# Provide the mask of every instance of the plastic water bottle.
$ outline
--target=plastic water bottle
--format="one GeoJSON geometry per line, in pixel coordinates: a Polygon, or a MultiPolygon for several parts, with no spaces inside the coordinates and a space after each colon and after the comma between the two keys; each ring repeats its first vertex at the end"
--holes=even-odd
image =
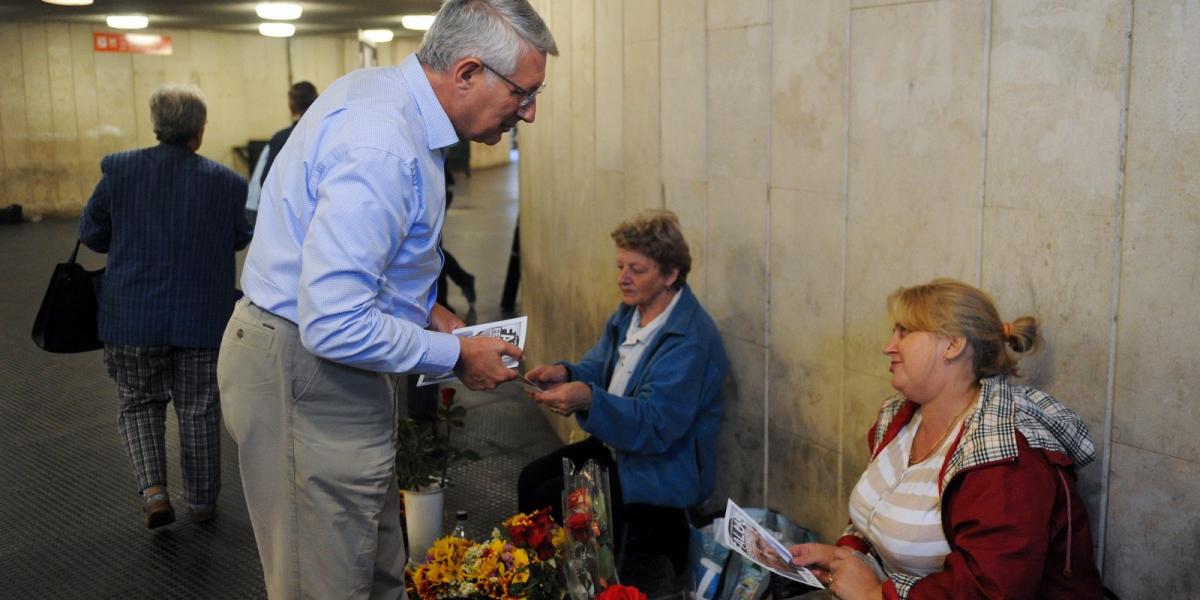
{"type": "Polygon", "coordinates": [[[451,534],[452,537],[463,539],[468,539],[466,528],[466,524],[468,517],[467,511],[463,510],[458,510],[456,513],[456,524],[451,534]]]}

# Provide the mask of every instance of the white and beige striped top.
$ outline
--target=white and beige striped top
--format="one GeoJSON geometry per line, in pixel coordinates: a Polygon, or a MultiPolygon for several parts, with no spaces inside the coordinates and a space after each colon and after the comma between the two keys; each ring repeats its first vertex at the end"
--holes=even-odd
{"type": "Polygon", "coordinates": [[[943,562],[950,550],[942,528],[938,478],[947,451],[957,437],[961,422],[953,423],[953,430],[941,443],[937,451],[918,464],[908,465],[913,438],[923,418],[919,410],[914,417],[869,465],[854,488],[849,501],[850,520],[872,545],[886,573],[901,573],[921,577],[943,570],[943,562]]]}

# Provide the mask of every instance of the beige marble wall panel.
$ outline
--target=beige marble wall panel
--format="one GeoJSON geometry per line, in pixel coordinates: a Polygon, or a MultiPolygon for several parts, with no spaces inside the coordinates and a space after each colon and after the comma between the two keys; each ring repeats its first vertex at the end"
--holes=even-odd
{"type": "Polygon", "coordinates": [[[29,132],[26,115],[23,69],[21,62],[20,27],[14,23],[0,23],[0,142],[4,147],[4,176],[0,182],[6,198],[14,202],[27,203],[29,186],[26,171],[29,163],[26,151],[29,132]]]}
{"type": "Polygon", "coordinates": [[[707,119],[708,141],[708,180],[712,182],[747,181],[761,184],[763,191],[769,178],[769,134],[771,107],[770,79],[771,75],[771,27],[759,26],[708,32],[708,112],[707,119]]]}
{"type": "Polygon", "coordinates": [[[136,147],[137,132],[132,63],[130,55],[111,53],[96,53],[94,57],[100,133],[99,144],[103,155],[136,147]]]}
{"type": "Polygon", "coordinates": [[[1127,0],[1026,0],[994,3],[989,81],[986,201],[988,205],[1115,216],[1124,86],[1125,32],[1128,4],[1127,0]]]}
{"type": "Polygon", "coordinates": [[[771,20],[771,6],[769,0],[708,0],[707,12],[707,28],[711,30],[726,29],[768,24],[771,20]]]}
{"type": "Polygon", "coordinates": [[[335,80],[343,74],[343,50],[340,38],[325,36],[301,36],[290,38],[293,81],[309,80],[320,90],[325,90],[335,80]]]}
{"type": "Polygon", "coordinates": [[[769,430],[769,480],[767,506],[781,512],[798,524],[816,532],[823,543],[835,542],[846,524],[842,515],[846,512],[842,507],[845,503],[838,494],[840,456],[837,451],[810,443],[806,437],[776,428],[773,423],[769,430]]]}
{"type": "Polygon", "coordinates": [[[659,40],[660,35],[660,0],[624,0],[624,33],[625,43],[659,40]]]}
{"type": "Polygon", "coordinates": [[[845,103],[847,4],[846,0],[819,0],[815,2],[791,0],[773,0],[773,40],[771,122],[771,186],[842,194],[845,186],[845,151],[846,129],[845,103]]]}
{"type": "Polygon", "coordinates": [[[57,214],[72,214],[84,205],[78,185],[79,148],[77,123],[74,99],[74,82],[71,64],[71,39],[70,26],[62,23],[47,23],[46,32],[50,99],[53,121],[53,142],[52,146],[55,194],[56,201],[52,211],[57,214]]]}
{"type": "Polygon", "coordinates": [[[724,383],[723,394],[723,406],[727,418],[737,418],[753,422],[761,422],[766,409],[765,368],[764,346],[740,339],[731,335],[722,334],[722,341],[731,365],[730,373],[724,383]]]}
{"type": "Polygon", "coordinates": [[[40,23],[24,23],[20,27],[22,66],[26,107],[26,117],[30,135],[25,150],[28,155],[28,167],[26,171],[29,185],[27,204],[34,210],[53,211],[58,199],[57,168],[54,152],[55,131],[51,101],[50,78],[45,25],[40,23]]]}
{"type": "Polygon", "coordinates": [[[763,419],[749,420],[728,416],[723,419],[716,445],[718,460],[715,491],[703,505],[707,510],[723,510],[727,497],[742,506],[759,506],[765,502],[764,491],[764,456],[766,449],[763,419]]]}
{"type": "Polygon", "coordinates": [[[625,46],[624,120],[623,125],[624,161],[626,177],[625,199],[628,206],[643,208],[658,208],[662,206],[662,192],[660,168],[660,127],[659,42],[655,41],[627,42],[625,46]]]}
{"type": "MultiPolygon", "coordinates": [[[[1200,0],[1177,1],[1136,4],[1129,110],[1127,169],[1116,365],[1116,387],[1113,410],[1114,438],[1119,442],[1195,462],[1200,461],[1200,442],[1188,432],[1200,426],[1200,411],[1195,400],[1200,374],[1196,367],[1196,332],[1200,330],[1200,315],[1194,305],[1200,286],[1200,172],[1195,167],[1200,151],[1200,115],[1195,102],[1200,93],[1200,0]]],[[[1182,489],[1171,485],[1163,490],[1176,494],[1182,489]]]]}
{"type": "Polygon", "coordinates": [[[284,41],[262,36],[239,36],[242,64],[241,77],[244,101],[243,105],[246,116],[244,120],[246,139],[268,140],[276,131],[288,126],[291,118],[287,103],[287,91],[289,87],[287,79],[286,46],[284,41]]]}
{"type": "MultiPolygon", "coordinates": [[[[1023,358],[1020,364],[1021,382],[1045,390],[1075,410],[1085,421],[1098,449],[1107,444],[1105,422],[1110,320],[1112,298],[1113,218],[1099,215],[988,207],[985,212],[982,288],[993,296],[1002,319],[1010,321],[1027,314],[1040,318],[1045,344],[1041,351],[1023,358]]],[[[1097,516],[1104,491],[1100,486],[1108,465],[1098,463],[1080,473],[1080,491],[1092,515],[1097,516]]]]}
{"type": "Polygon", "coordinates": [[[725,338],[734,337],[761,345],[766,343],[767,241],[768,226],[766,204],[767,191],[765,185],[754,181],[721,179],[708,182],[708,207],[706,307],[725,338]]]}
{"type": "Polygon", "coordinates": [[[86,203],[99,179],[100,174],[99,165],[102,155],[98,144],[99,134],[97,84],[92,43],[92,28],[87,25],[74,25],[70,25],[71,44],[71,55],[70,59],[73,81],[73,99],[79,136],[77,141],[79,152],[79,163],[77,173],[77,183],[81,199],[86,203]]]}
{"type": "Polygon", "coordinates": [[[597,123],[603,125],[596,128],[596,169],[615,171],[624,171],[624,146],[623,139],[624,127],[616,125],[624,123],[624,80],[623,2],[605,0],[595,5],[595,102],[597,123]]]}
{"type": "Polygon", "coordinates": [[[664,179],[664,207],[676,213],[689,248],[692,259],[691,269],[687,278],[687,283],[702,303],[706,300],[707,244],[708,215],[707,210],[707,186],[705,182],[673,179],[664,179]]]}
{"type": "MultiPolygon", "coordinates": [[[[165,57],[163,69],[166,81],[173,83],[194,83],[198,82],[195,66],[193,62],[192,35],[191,30],[163,30],[162,33],[172,38],[172,54],[165,57]]],[[[267,39],[262,36],[254,36],[246,35],[241,37],[246,40],[255,37],[262,39],[267,39]]],[[[260,62],[262,58],[254,58],[255,62],[260,62]]]]}
{"type": "Polygon", "coordinates": [[[867,433],[875,421],[882,402],[895,392],[890,385],[890,378],[863,374],[846,369],[844,380],[844,396],[842,420],[842,447],[841,486],[839,495],[845,503],[853,487],[870,461],[870,454],[867,444],[867,433]]]}
{"type": "MultiPolygon", "coordinates": [[[[1195,568],[1200,562],[1200,511],[1196,511],[1196,499],[1200,494],[1200,464],[1193,460],[1184,460],[1120,443],[1113,445],[1112,456],[1113,467],[1109,495],[1109,516],[1103,570],[1106,585],[1123,598],[1195,598],[1200,596],[1200,575],[1195,568]]],[[[1170,430],[1181,431],[1186,427],[1174,426],[1170,430]]]]}
{"type": "Polygon", "coordinates": [[[852,12],[850,103],[849,200],[846,270],[846,318],[847,368],[871,373],[888,328],[883,310],[886,295],[900,285],[911,285],[939,275],[974,281],[979,243],[980,120],[982,79],[982,3],[973,1],[906,4],[852,12]]]}
{"type": "Polygon", "coordinates": [[[666,108],[661,112],[662,177],[704,182],[707,178],[707,105],[705,0],[662,0],[661,13],[669,26],[663,27],[661,41],[661,106],[666,108]]]}
{"type": "MultiPolygon", "coordinates": [[[[131,58],[133,71],[133,90],[135,122],[137,134],[136,143],[137,147],[149,147],[157,144],[149,106],[149,100],[154,91],[168,82],[164,69],[164,56],[134,54],[131,58]]],[[[211,125],[206,126],[205,145],[210,147],[213,140],[220,139],[225,123],[220,114],[220,97],[214,93],[220,88],[205,90],[208,118],[211,125]]]]}
{"type": "Polygon", "coordinates": [[[989,208],[985,211],[982,289],[991,294],[1003,319],[1010,321],[1020,316],[1031,315],[1040,319],[1046,344],[1042,350],[1021,360],[1022,381],[1051,393],[1068,404],[1083,417],[1093,432],[1100,432],[1104,421],[1110,320],[1112,296],[1113,219],[1109,217],[1019,209],[989,208]]]}
{"type": "Polygon", "coordinates": [[[842,333],[842,249],[845,235],[844,200],[842,196],[773,188],[770,193],[770,298],[768,323],[770,334],[770,413],[772,426],[812,444],[834,451],[839,448],[844,343],[842,333]]]}

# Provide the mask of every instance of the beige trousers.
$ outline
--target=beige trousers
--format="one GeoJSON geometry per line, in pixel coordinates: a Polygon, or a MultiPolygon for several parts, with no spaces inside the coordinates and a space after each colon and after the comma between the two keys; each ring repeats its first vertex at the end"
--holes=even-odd
{"type": "Polygon", "coordinates": [[[404,599],[403,568],[406,560],[399,520],[399,496],[394,473],[395,402],[390,377],[317,358],[302,346],[296,325],[241,299],[224,333],[217,370],[224,424],[238,446],[243,486],[270,599],[404,599]]]}

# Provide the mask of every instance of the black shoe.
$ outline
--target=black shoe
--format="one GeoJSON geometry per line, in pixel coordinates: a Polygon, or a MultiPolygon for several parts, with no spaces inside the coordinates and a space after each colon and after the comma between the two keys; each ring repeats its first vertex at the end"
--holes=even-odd
{"type": "Polygon", "coordinates": [[[175,520],[175,512],[170,503],[169,498],[165,492],[160,492],[147,498],[146,499],[143,507],[144,519],[147,528],[153,529],[173,523],[175,520]]]}
{"type": "Polygon", "coordinates": [[[473,275],[467,274],[465,277],[465,282],[460,286],[463,294],[469,304],[474,305],[477,299],[475,287],[475,279],[473,275]]]}

